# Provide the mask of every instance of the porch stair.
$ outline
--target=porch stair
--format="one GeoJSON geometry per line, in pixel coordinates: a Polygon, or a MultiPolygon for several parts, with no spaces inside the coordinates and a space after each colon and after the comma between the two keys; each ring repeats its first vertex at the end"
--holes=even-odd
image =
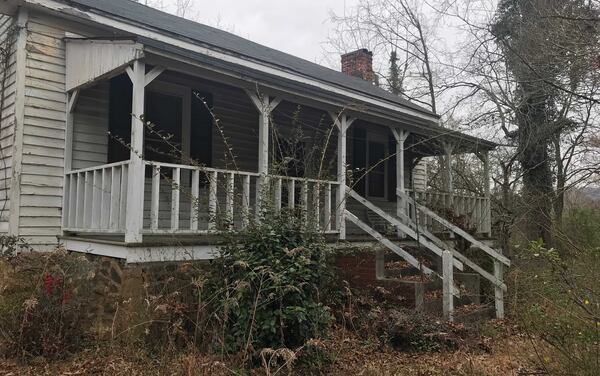
{"type": "Polygon", "coordinates": [[[504,317],[503,295],[507,288],[503,280],[503,266],[510,266],[510,260],[494,249],[474,237],[470,234],[441,217],[400,190],[396,191],[399,199],[413,209],[413,218],[420,216],[426,216],[430,220],[435,222],[454,237],[459,237],[470,243],[470,248],[483,251],[486,255],[492,257],[494,262],[494,269],[493,274],[459,252],[447,242],[443,241],[426,229],[419,227],[417,223],[407,215],[400,213],[395,215],[386,212],[350,188],[346,187],[347,197],[351,198],[361,204],[373,214],[376,215],[406,236],[414,240],[416,244],[431,252],[442,259],[442,271],[439,273],[426,266],[413,255],[361,220],[354,214],[346,208],[345,213],[346,219],[368,234],[380,243],[398,255],[415,268],[430,277],[437,277],[442,281],[443,291],[443,308],[445,317],[452,320],[454,308],[454,297],[460,297],[460,292],[454,281],[454,268],[460,271],[464,270],[465,265],[492,284],[495,292],[494,296],[496,315],[499,319],[504,317]]]}

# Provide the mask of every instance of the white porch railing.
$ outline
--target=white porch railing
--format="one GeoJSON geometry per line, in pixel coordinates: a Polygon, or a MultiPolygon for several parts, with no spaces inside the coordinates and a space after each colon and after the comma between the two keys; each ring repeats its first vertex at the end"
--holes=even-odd
{"type": "Polygon", "coordinates": [[[124,233],[127,197],[127,185],[129,160],[116,163],[74,171],[67,173],[65,179],[65,188],[63,210],[63,229],[70,231],[77,232],[81,231],[103,233],[124,233]]]}
{"type": "MultiPolygon", "coordinates": [[[[145,184],[136,191],[144,196],[142,234],[208,234],[228,230],[240,230],[249,225],[251,218],[257,218],[257,207],[270,206],[277,212],[285,208],[293,208],[301,211],[306,223],[326,233],[337,233],[334,205],[339,182],[281,176],[267,176],[268,192],[260,194],[259,173],[145,161],[145,184]]],[[[68,172],[66,176],[64,203],[63,230],[69,232],[115,234],[125,234],[129,161],[68,172]]]]}
{"type": "MultiPolygon", "coordinates": [[[[486,197],[456,193],[438,192],[424,191],[426,192],[415,192],[411,190],[406,190],[407,194],[418,202],[429,208],[441,211],[449,211],[453,216],[462,217],[466,221],[465,225],[476,229],[477,233],[483,234],[487,234],[491,233],[491,211],[490,200],[486,197]]],[[[430,217],[417,215],[419,225],[424,226],[427,230],[435,233],[445,229],[430,217]]],[[[414,207],[409,203],[407,206],[408,213],[413,219],[415,214],[414,207]]]]}

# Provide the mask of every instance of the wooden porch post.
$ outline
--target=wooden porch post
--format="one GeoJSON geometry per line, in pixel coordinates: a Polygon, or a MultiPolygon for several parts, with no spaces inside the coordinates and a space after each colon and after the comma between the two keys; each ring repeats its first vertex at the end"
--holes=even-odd
{"type": "Polygon", "coordinates": [[[143,154],[144,126],[142,118],[144,113],[145,95],[145,64],[137,59],[133,64],[133,70],[128,72],[132,81],[132,112],[131,135],[130,160],[128,174],[127,201],[125,232],[125,242],[130,243],[142,243],[143,214],[144,194],[144,167],[143,154]]]}
{"type": "Polygon", "coordinates": [[[355,120],[344,114],[329,113],[338,129],[337,154],[337,174],[339,184],[336,196],[336,205],[337,209],[336,222],[336,227],[339,232],[339,240],[346,240],[346,226],[345,221],[346,199],[346,189],[347,145],[347,130],[355,120]]]}
{"type": "Polygon", "coordinates": [[[449,209],[453,209],[454,197],[454,189],[452,171],[452,156],[454,145],[450,143],[443,143],[444,153],[444,182],[445,188],[448,194],[448,200],[446,203],[449,209]]]}
{"type": "Polygon", "coordinates": [[[132,113],[131,134],[130,157],[128,172],[127,196],[125,226],[125,243],[141,243],[142,239],[144,200],[145,172],[145,167],[143,158],[144,146],[144,126],[145,98],[145,87],[160,75],[165,69],[161,67],[156,67],[146,74],[146,66],[144,62],[137,60],[133,62],[133,67],[127,67],[126,72],[132,82],[132,113]]]}
{"type": "MultiPolygon", "coordinates": [[[[404,168],[405,160],[405,142],[409,134],[409,132],[401,130],[401,131],[394,128],[391,128],[393,134],[396,141],[396,188],[402,190],[400,191],[405,192],[405,172],[404,168]]],[[[406,215],[406,202],[400,195],[396,195],[397,200],[396,207],[397,215],[400,219],[404,215],[406,215]]],[[[398,229],[398,236],[403,238],[404,234],[398,229]]]]}
{"type": "Polygon", "coordinates": [[[268,184],[269,162],[269,135],[270,117],[272,112],[278,105],[281,101],[281,99],[247,90],[248,95],[259,112],[259,123],[258,172],[260,176],[258,182],[256,194],[256,216],[259,217],[262,209],[262,196],[267,194],[268,184]]]}
{"type": "Polygon", "coordinates": [[[453,258],[453,253],[448,250],[444,250],[442,255],[443,287],[443,314],[445,319],[449,321],[454,321],[454,297],[453,258]]]}
{"type": "Polygon", "coordinates": [[[491,181],[490,170],[489,153],[486,151],[480,155],[483,162],[484,188],[485,205],[484,212],[485,217],[484,222],[484,228],[490,238],[491,236],[491,181]]]}
{"type": "MultiPolygon", "coordinates": [[[[504,308],[504,290],[499,286],[495,286],[495,299],[496,319],[504,319],[505,315],[504,308]]],[[[504,266],[497,258],[494,262],[494,277],[499,281],[503,281],[504,270],[504,266]]]]}
{"type": "Polygon", "coordinates": [[[73,131],[74,115],[74,111],[79,95],[79,90],[75,89],[71,93],[67,93],[66,116],[65,145],[64,169],[65,175],[65,188],[63,192],[63,205],[62,220],[63,228],[68,227],[70,222],[69,213],[70,206],[74,204],[70,202],[70,191],[74,189],[71,185],[71,182],[66,174],[72,170],[73,131]]]}

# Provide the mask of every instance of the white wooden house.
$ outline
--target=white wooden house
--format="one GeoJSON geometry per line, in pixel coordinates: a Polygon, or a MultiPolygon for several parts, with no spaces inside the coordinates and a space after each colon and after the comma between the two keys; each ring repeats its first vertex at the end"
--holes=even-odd
{"type": "Polygon", "coordinates": [[[502,267],[510,261],[478,239],[491,233],[488,151],[496,147],[493,143],[439,127],[439,116],[370,83],[372,55],[364,49],[343,56],[343,74],[216,29],[161,12],[127,0],[1,0],[0,4],[2,40],[9,53],[3,81],[0,170],[2,207],[1,231],[22,237],[38,249],[51,248],[59,242],[71,250],[121,258],[131,262],[212,258],[216,249],[214,234],[223,229],[222,217],[233,230],[243,228],[263,204],[276,208],[299,207],[333,241],[377,240],[426,272],[431,272],[397,243],[410,238],[440,257],[446,254],[445,278],[451,280],[452,269],[470,267],[495,284],[499,303],[503,292],[502,267]],[[453,190],[451,172],[447,168],[445,192],[432,192],[413,170],[423,157],[446,155],[447,164],[459,153],[476,153],[485,165],[485,194],[479,197],[453,190]],[[483,270],[437,237],[441,231],[465,238],[495,260],[495,272],[483,270]],[[325,154],[322,173],[307,178],[307,166],[274,171],[273,165],[284,158],[295,158],[319,144],[325,154]],[[469,234],[439,216],[433,209],[441,206],[469,217],[478,234],[469,234]],[[293,130],[300,123],[305,129],[302,140],[290,141],[293,130]],[[381,223],[388,224],[396,233],[384,232],[381,223]],[[262,202],[260,192],[268,192],[268,203],[262,202]],[[156,124],[154,129],[144,124],[144,120],[156,124]],[[159,135],[169,133],[168,142],[159,135]]]}

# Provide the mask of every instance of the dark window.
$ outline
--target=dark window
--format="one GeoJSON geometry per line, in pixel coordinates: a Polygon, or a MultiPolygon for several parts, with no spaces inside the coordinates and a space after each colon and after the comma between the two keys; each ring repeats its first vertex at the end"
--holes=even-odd
{"type": "Polygon", "coordinates": [[[147,90],[145,98],[145,121],[152,123],[144,128],[144,159],[154,161],[172,163],[181,163],[182,139],[182,116],[183,102],[181,97],[159,93],[147,90]]]}
{"type": "Polygon", "coordinates": [[[292,140],[288,139],[280,139],[275,151],[275,155],[276,161],[280,168],[279,173],[286,176],[299,177],[305,177],[305,163],[306,159],[305,142],[296,139],[292,140]]]}
{"type": "Polygon", "coordinates": [[[366,155],[367,151],[366,146],[366,130],[361,128],[354,128],[352,134],[352,149],[353,155],[352,160],[353,180],[354,190],[358,193],[364,196],[366,193],[365,175],[367,163],[366,155]]]}
{"type": "Polygon", "coordinates": [[[213,117],[211,113],[213,106],[213,99],[211,94],[201,92],[197,90],[192,90],[191,105],[191,150],[190,155],[192,159],[206,166],[212,166],[212,141],[213,117]]]}
{"type": "MultiPolygon", "coordinates": [[[[146,91],[145,102],[145,120],[154,124],[152,131],[145,127],[144,134],[144,158],[148,160],[175,163],[181,163],[182,159],[180,152],[185,135],[182,134],[183,101],[181,97],[161,93],[154,91],[146,91]]],[[[131,129],[132,87],[130,79],[126,74],[110,79],[109,120],[108,164],[129,159],[130,155],[131,129]]],[[[190,157],[199,163],[208,166],[212,166],[212,134],[213,120],[210,109],[213,105],[213,100],[210,94],[192,90],[191,103],[190,157]]]]}
{"type": "Polygon", "coordinates": [[[368,193],[370,197],[384,197],[385,195],[385,144],[384,143],[369,141],[369,162],[368,185],[369,188],[368,193]]]}
{"type": "Polygon", "coordinates": [[[130,79],[125,73],[110,80],[109,101],[109,128],[108,157],[107,163],[112,163],[130,159],[130,150],[128,146],[131,141],[131,121],[132,99],[132,85],[130,79]]]}

